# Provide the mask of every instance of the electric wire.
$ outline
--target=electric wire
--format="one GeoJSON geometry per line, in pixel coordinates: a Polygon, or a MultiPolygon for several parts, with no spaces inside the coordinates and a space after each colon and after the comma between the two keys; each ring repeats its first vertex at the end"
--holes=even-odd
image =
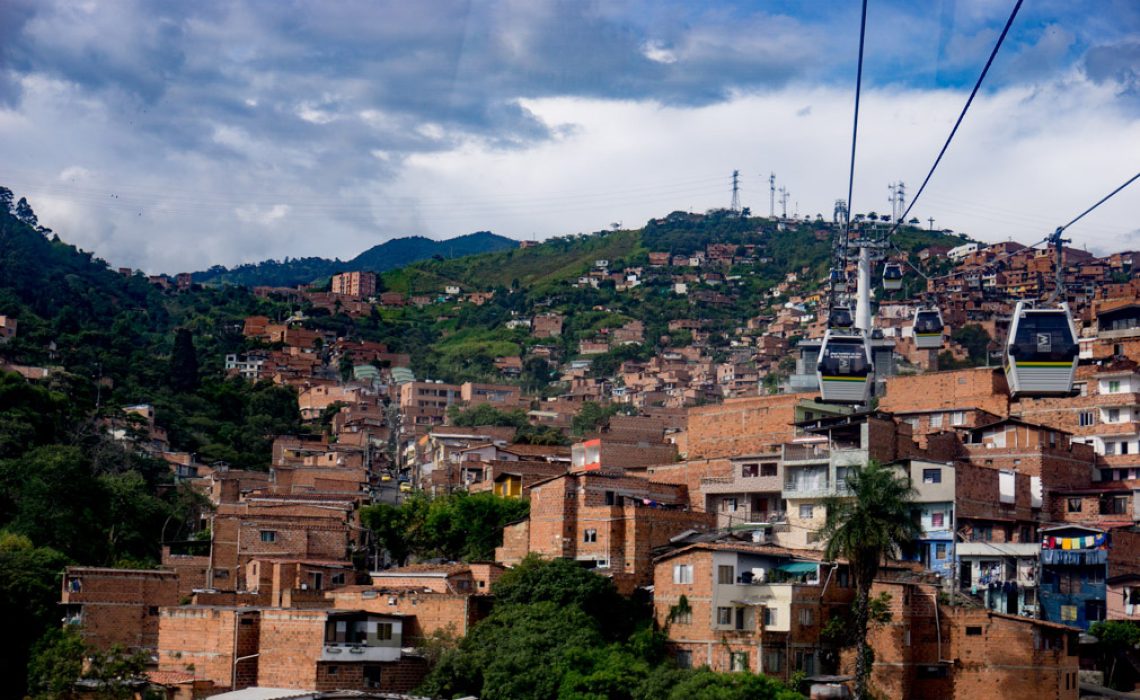
{"type": "MultiPolygon", "coordinates": [[[[840,268],[846,275],[848,241],[849,241],[856,157],[857,140],[865,43],[868,0],[863,0],[861,10],[861,17],[857,64],[857,70],[849,174],[849,181],[843,232],[843,236],[840,249],[841,253],[841,263],[840,268]]],[[[835,308],[835,291],[833,282],[828,306],[835,308]]]]}
{"type": "Polygon", "coordinates": [[[901,217],[894,224],[892,229],[887,235],[888,237],[897,230],[902,221],[905,221],[922,194],[954,138],[980,88],[1018,13],[1024,0],[1017,1],[989,57],[952,129],[924,180],[901,217]]]}

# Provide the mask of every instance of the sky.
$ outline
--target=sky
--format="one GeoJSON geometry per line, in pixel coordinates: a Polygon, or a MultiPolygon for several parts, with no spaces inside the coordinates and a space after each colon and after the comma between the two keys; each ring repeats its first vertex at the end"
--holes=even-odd
{"type": "MultiPolygon", "coordinates": [[[[389,238],[418,234],[440,239],[484,229],[525,240],[641,224],[675,210],[698,211],[730,206],[732,171],[740,170],[740,202],[757,214],[769,214],[769,174],[788,191],[788,215],[831,217],[835,201],[847,195],[860,5],[857,0],[754,1],[534,0],[316,1],[0,0],[0,184],[29,199],[44,226],[115,265],[169,273],[264,260],[318,255],[346,259],[389,238]]],[[[1026,0],[970,112],[911,216],[985,240],[1037,241],[1140,170],[1140,4],[1132,0],[1026,0]]],[[[1013,7],[1015,0],[870,0],[852,212],[890,212],[888,183],[903,181],[912,197],[942,145],[1013,7]]],[[[1075,245],[1098,253],[1140,248],[1139,183],[1068,230],[1075,245]]]]}

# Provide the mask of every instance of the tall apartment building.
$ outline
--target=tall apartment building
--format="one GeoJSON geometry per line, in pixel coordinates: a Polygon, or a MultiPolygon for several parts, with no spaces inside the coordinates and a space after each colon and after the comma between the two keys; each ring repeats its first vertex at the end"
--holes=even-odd
{"type": "Polygon", "coordinates": [[[371,272],[355,271],[334,275],[332,279],[331,294],[357,298],[366,298],[374,296],[376,292],[376,274],[371,272]]]}

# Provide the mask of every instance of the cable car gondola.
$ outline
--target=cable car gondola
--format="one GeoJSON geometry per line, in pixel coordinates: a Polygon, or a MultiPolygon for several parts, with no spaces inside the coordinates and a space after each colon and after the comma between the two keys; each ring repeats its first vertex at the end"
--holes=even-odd
{"type": "Polygon", "coordinates": [[[897,263],[887,263],[884,267],[882,281],[884,289],[891,291],[901,290],[903,283],[903,271],[901,266],[897,263]]]}
{"type": "Polygon", "coordinates": [[[832,290],[839,293],[843,293],[847,292],[848,287],[846,275],[844,272],[838,269],[832,269],[830,273],[830,283],[832,290]]]}
{"type": "Polygon", "coordinates": [[[912,326],[912,330],[916,347],[920,349],[936,349],[942,347],[944,325],[939,308],[920,308],[916,312],[912,326]]]}
{"type": "Polygon", "coordinates": [[[817,376],[823,401],[850,404],[864,404],[869,402],[873,380],[873,366],[869,341],[860,330],[833,328],[826,330],[817,363],[817,376]]]}
{"type": "Polygon", "coordinates": [[[1018,301],[1011,320],[1005,352],[1005,369],[1012,396],[1062,395],[1071,393],[1078,357],[1077,337],[1070,310],[1066,303],[1037,309],[1030,302],[1018,301]]]}
{"type": "Polygon", "coordinates": [[[849,329],[854,326],[854,317],[850,309],[845,306],[838,306],[830,309],[828,320],[828,328],[849,329]]]}

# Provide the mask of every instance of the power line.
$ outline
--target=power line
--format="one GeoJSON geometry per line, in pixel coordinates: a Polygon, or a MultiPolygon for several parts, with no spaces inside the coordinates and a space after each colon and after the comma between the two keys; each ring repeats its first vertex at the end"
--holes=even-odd
{"type": "Polygon", "coordinates": [[[849,182],[847,202],[847,214],[845,218],[844,235],[844,248],[846,248],[846,240],[849,234],[851,212],[853,208],[853,187],[855,167],[857,138],[864,54],[866,22],[868,0],[863,0],[862,5],[860,32],[858,52],[857,77],[855,99],[849,175],[849,182]]]}
{"type": "Polygon", "coordinates": [[[1024,0],[1017,1],[990,55],[950,133],[921,185],[903,214],[895,223],[888,236],[894,233],[899,226],[901,221],[905,221],[911,210],[918,201],[942,159],[954,137],[980,88],[1017,15],[1024,0]]]}
{"type": "Polygon", "coordinates": [[[1057,230],[1057,234],[1065,230],[1080,220],[1128,186],[1140,177],[1140,173],[1137,173],[1125,182],[1091,206],[1069,222],[1057,230]]]}

